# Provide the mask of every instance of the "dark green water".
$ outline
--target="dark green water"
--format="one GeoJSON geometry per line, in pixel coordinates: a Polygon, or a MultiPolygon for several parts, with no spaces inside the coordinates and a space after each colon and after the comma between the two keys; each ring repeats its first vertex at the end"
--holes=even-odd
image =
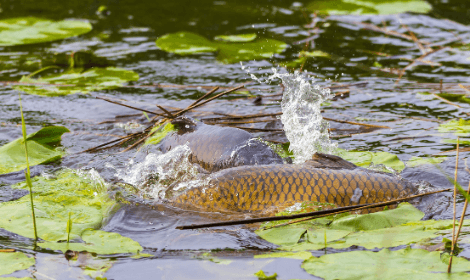
{"type": "MultiPolygon", "coordinates": [[[[58,97],[22,95],[28,131],[32,132],[46,125],[64,125],[73,132],[64,135],[62,144],[70,155],[58,163],[33,168],[34,175],[59,166],[73,168],[95,168],[108,181],[115,180],[115,170],[105,167],[107,162],[118,168],[125,166],[132,152],[115,155],[118,150],[89,154],[73,154],[116,138],[101,135],[123,135],[129,132],[114,123],[101,123],[120,115],[136,114],[135,110],[119,107],[92,97],[99,95],[125,100],[139,107],[156,110],[155,104],[182,108],[190,104],[206,90],[195,88],[182,89],[174,88],[138,87],[143,85],[156,84],[211,86],[233,86],[252,80],[239,64],[224,64],[217,62],[215,54],[180,56],[166,53],[156,47],[155,40],[164,34],[181,31],[195,32],[208,38],[223,34],[256,33],[261,36],[286,42],[289,46],[286,51],[268,60],[249,61],[242,63],[258,76],[271,74],[271,68],[296,59],[304,44],[298,42],[314,35],[305,25],[313,20],[304,8],[309,2],[275,1],[121,1],[116,0],[102,1],[38,1],[2,0],[0,18],[32,16],[54,19],[87,19],[93,24],[93,31],[84,35],[55,42],[13,47],[0,47],[0,81],[16,81],[38,69],[24,61],[59,53],[70,53],[76,51],[91,51],[112,61],[119,67],[135,71],[141,78],[130,87],[108,90],[87,95],[80,94],[58,97]],[[101,17],[95,13],[100,5],[106,5],[111,14],[101,17]]],[[[470,86],[470,1],[444,1],[429,1],[433,8],[428,14],[408,14],[377,16],[334,16],[321,18],[313,43],[314,49],[332,54],[330,59],[321,58],[309,60],[303,68],[323,86],[362,82],[364,86],[350,88],[350,96],[333,102],[324,108],[324,117],[386,125],[390,128],[338,139],[339,148],[391,152],[405,162],[414,156],[428,156],[454,149],[456,145],[444,140],[457,138],[451,133],[439,133],[439,122],[468,117],[464,112],[470,112],[470,104],[458,103],[458,108],[418,92],[439,92],[439,82],[443,82],[444,92],[465,93],[457,84],[470,86]],[[363,29],[352,23],[361,21],[381,25],[385,23],[390,30],[407,32],[405,25],[421,40],[447,47],[425,58],[435,64],[420,63],[409,69],[397,84],[397,75],[383,72],[378,68],[403,68],[422,54],[414,42],[363,29]],[[398,137],[416,137],[399,140],[398,137]],[[387,53],[387,57],[376,53],[387,53]]],[[[213,220],[197,213],[187,213],[158,204],[157,210],[144,206],[124,206],[102,230],[117,232],[138,241],[153,258],[135,259],[119,257],[105,276],[110,279],[256,279],[252,274],[262,269],[268,274],[277,273],[282,278],[314,279],[300,268],[301,261],[281,259],[255,260],[252,255],[275,247],[256,236],[249,228],[233,228],[182,232],[173,228],[179,225],[213,220]],[[201,254],[216,249],[229,249],[216,254],[232,262],[228,264],[218,264],[202,258],[201,254]]],[[[10,247],[36,255],[36,278],[73,279],[86,278],[77,264],[70,265],[61,254],[50,251],[33,252],[31,240],[0,230],[0,247],[10,247]]],[[[21,136],[18,94],[12,87],[2,86],[0,90],[0,146],[21,136]]],[[[254,104],[251,99],[233,99],[236,95],[206,104],[201,110],[235,114],[249,114],[281,111],[277,99],[265,97],[260,104],[254,104]]],[[[403,170],[403,177],[414,180],[426,180],[437,188],[446,188],[451,186],[441,171],[431,165],[403,170]]],[[[450,195],[444,193],[431,202],[423,202],[422,210],[437,219],[451,218],[450,195]]],[[[255,83],[247,85],[256,95],[270,95],[279,91],[278,85],[261,85],[255,83]]],[[[459,181],[465,188],[470,179],[470,174],[464,170],[469,151],[460,154],[459,181]]],[[[456,152],[445,154],[448,158],[439,165],[447,174],[453,174],[456,152]]],[[[0,176],[0,187],[24,180],[19,172],[0,176]]],[[[333,123],[332,128],[358,130],[357,126],[333,123]]],[[[9,201],[13,195],[2,191],[0,199],[9,201]]],[[[470,259],[470,247],[460,254],[470,259]]],[[[274,139],[272,135],[259,133],[255,136],[274,139]]],[[[28,276],[24,271],[11,276],[28,276]]],[[[457,213],[463,208],[459,203],[457,213]]]]}

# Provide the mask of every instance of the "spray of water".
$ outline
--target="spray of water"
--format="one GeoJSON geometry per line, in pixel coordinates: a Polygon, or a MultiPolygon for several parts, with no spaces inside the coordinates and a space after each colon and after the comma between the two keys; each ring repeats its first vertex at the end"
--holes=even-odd
{"type": "Polygon", "coordinates": [[[280,119],[284,126],[284,130],[287,138],[290,142],[290,150],[294,153],[295,159],[295,163],[302,163],[311,158],[315,152],[321,152],[331,154],[338,154],[337,143],[332,142],[329,137],[329,123],[321,117],[321,104],[326,101],[330,100],[333,96],[328,89],[324,89],[310,81],[301,72],[287,73],[281,74],[273,67],[273,74],[263,81],[251,74],[251,78],[261,83],[269,83],[273,80],[280,79],[284,87],[284,92],[281,103],[282,113],[280,119]]]}
{"type": "Polygon", "coordinates": [[[125,182],[131,184],[140,190],[142,195],[147,197],[151,197],[155,199],[161,199],[165,198],[167,191],[170,187],[179,183],[194,180],[198,177],[198,168],[190,162],[189,158],[191,151],[187,145],[181,145],[164,154],[160,152],[152,153],[148,154],[143,161],[139,163],[134,163],[132,159],[125,170],[121,170],[117,172],[116,176],[125,182]]]}

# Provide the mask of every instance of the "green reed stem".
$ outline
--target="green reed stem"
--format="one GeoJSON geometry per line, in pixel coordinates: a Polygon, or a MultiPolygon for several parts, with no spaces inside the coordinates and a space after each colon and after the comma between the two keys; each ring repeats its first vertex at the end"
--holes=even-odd
{"type": "Polygon", "coordinates": [[[30,195],[31,207],[33,222],[35,241],[38,241],[37,228],[35,215],[33,199],[32,184],[30,176],[30,168],[28,156],[27,139],[26,129],[23,112],[21,97],[21,94],[19,94],[20,111],[21,113],[22,129],[23,139],[25,150],[25,155],[27,168],[24,173],[25,173],[26,182],[28,186],[30,195]]]}

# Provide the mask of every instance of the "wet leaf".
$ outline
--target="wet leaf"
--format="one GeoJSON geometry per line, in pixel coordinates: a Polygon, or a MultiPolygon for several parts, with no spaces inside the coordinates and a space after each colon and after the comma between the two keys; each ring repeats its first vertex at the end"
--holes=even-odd
{"type": "Polygon", "coordinates": [[[412,157],[406,164],[407,167],[415,167],[427,164],[438,164],[443,162],[444,160],[445,162],[446,157],[412,157]]]}
{"type": "MultiPolygon", "coordinates": [[[[52,175],[38,176],[32,179],[34,203],[35,207],[38,236],[42,239],[48,241],[67,241],[67,229],[68,213],[73,211],[73,226],[70,235],[70,239],[78,238],[87,229],[98,229],[115,204],[108,196],[107,187],[96,172],[76,172],[69,170],[65,170],[52,175]]],[[[0,227],[11,232],[30,238],[34,237],[29,196],[24,196],[18,200],[0,203],[0,227]]],[[[12,188],[27,189],[25,182],[11,186],[12,188]]]]}
{"type": "MultiPolygon", "coordinates": [[[[14,252],[8,253],[0,252],[0,275],[7,275],[19,270],[24,270],[35,264],[35,259],[26,255],[21,252],[14,252]]],[[[6,278],[0,278],[1,280],[6,278]]]]}
{"type": "Polygon", "coordinates": [[[324,255],[318,258],[313,257],[307,260],[301,266],[310,274],[327,279],[421,279],[468,279],[468,274],[462,272],[470,270],[470,262],[463,258],[454,257],[451,276],[447,274],[447,264],[441,261],[440,256],[440,252],[430,252],[420,249],[407,249],[392,251],[385,249],[378,252],[364,251],[357,251],[324,255]]]}
{"type": "Polygon", "coordinates": [[[165,35],[161,37],[156,40],[156,45],[164,51],[181,55],[186,55],[198,53],[210,52],[214,52],[218,50],[214,43],[203,37],[197,34],[188,32],[179,32],[165,35]]]}
{"type": "Polygon", "coordinates": [[[232,37],[230,42],[221,42],[217,41],[213,42],[199,35],[188,32],[179,32],[177,33],[168,34],[157,39],[156,43],[158,47],[167,52],[173,53],[181,55],[185,55],[208,52],[214,52],[218,51],[217,59],[224,63],[233,63],[246,60],[269,58],[273,56],[274,54],[283,52],[287,46],[285,43],[272,39],[258,38],[248,41],[240,42],[241,37],[250,38],[254,34],[243,34],[232,37]]]}
{"type": "Polygon", "coordinates": [[[301,251],[303,252],[280,252],[264,254],[256,255],[254,257],[255,259],[266,258],[289,258],[305,260],[310,258],[311,256],[312,258],[312,254],[309,252],[301,251]]]}
{"type": "Polygon", "coordinates": [[[250,42],[256,39],[257,37],[258,36],[254,33],[250,33],[250,34],[228,35],[221,35],[214,37],[215,42],[216,41],[231,42],[250,42]]]}
{"type": "Polygon", "coordinates": [[[443,93],[441,93],[437,94],[437,95],[446,99],[453,102],[460,102],[470,104],[470,98],[469,98],[462,94],[443,93]]]}
{"type": "Polygon", "coordinates": [[[408,12],[426,13],[432,10],[432,6],[425,1],[421,0],[322,0],[311,2],[307,7],[310,11],[317,12],[321,14],[336,15],[341,15],[352,14],[356,15],[367,14],[380,14],[384,15],[389,14],[396,14],[408,12]]]}
{"type": "Polygon", "coordinates": [[[344,159],[362,167],[368,167],[372,163],[376,165],[382,164],[395,170],[400,172],[405,168],[405,164],[395,155],[391,154],[387,152],[380,152],[358,151],[350,151],[342,150],[341,155],[344,159]]]}
{"type": "Polygon", "coordinates": [[[438,130],[440,132],[452,132],[457,136],[470,136],[470,120],[467,120],[461,119],[459,120],[452,120],[448,122],[439,125],[438,130]]]}
{"type": "Polygon", "coordinates": [[[66,95],[76,93],[88,93],[92,91],[100,91],[100,90],[117,88],[130,81],[137,81],[139,78],[138,74],[132,71],[114,67],[100,68],[96,67],[85,71],[81,68],[71,68],[59,74],[54,74],[39,78],[34,78],[23,76],[19,82],[33,85],[23,85],[15,86],[15,89],[31,94],[49,96],[66,95]]]}
{"type": "Polygon", "coordinates": [[[261,230],[255,231],[259,236],[269,242],[279,245],[293,245],[297,243],[302,236],[306,231],[306,229],[302,227],[281,227],[275,228],[265,230],[261,230]]]}
{"type": "Polygon", "coordinates": [[[171,123],[167,123],[163,128],[161,126],[155,127],[152,129],[150,133],[155,133],[146,140],[144,145],[151,145],[149,144],[155,145],[161,142],[162,139],[169,133],[173,131],[176,131],[176,127],[172,124],[171,123]]]}
{"type": "Polygon", "coordinates": [[[307,62],[309,59],[314,58],[322,57],[323,58],[330,58],[329,54],[319,50],[309,52],[307,51],[301,51],[299,54],[299,58],[293,61],[284,63],[281,63],[282,66],[289,68],[296,68],[307,62]]]}
{"type": "Polygon", "coordinates": [[[78,251],[84,251],[107,255],[112,254],[133,253],[137,253],[143,250],[139,243],[127,237],[124,237],[117,233],[109,232],[98,230],[87,229],[81,233],[81,239],[86,243],[56,243],[52,242],[38,243],[40,247],[56,250],[61,250],[64,254],[67,250],[78,251]]]}
{"type": "MultiPolygon", "coordinates": [[[[48,163],[60,159],[64,153],[54,148],[52,145],[59,142],[63,133],[70,132],[67,128],[59,126],[51,126],[43,128],[38,131],[27,136],[28,155],[30,167],[31,166],[48,163]]],[[[21,170],[26,168],[26,162],[23,138],[21,137],[1,147],[0,148],[0,174],[4,174],[21,170]]]]}
{"type": "Polygon", "coordinates": [[[277,273],[272,274],[274,275],[267,276],[264,271],[261,270],[253,274],[260,280],[276,280],[277,278],[277,273]]]}
{"type": "Polygon", "coordinates": [[[80,35],[88,32],[92,30],[91,24],[85,21],[71,20],[54,21],[33,17],[24,17],[20,18],[15,18],[5,19],[0,21],[0,46],[9,46],[31,44],[54,41],[80,35]]]}

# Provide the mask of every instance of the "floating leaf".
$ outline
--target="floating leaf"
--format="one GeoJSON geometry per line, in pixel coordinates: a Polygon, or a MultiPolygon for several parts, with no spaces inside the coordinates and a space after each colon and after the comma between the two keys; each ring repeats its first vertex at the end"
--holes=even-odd
{"type": "Polygon", "coordinates": [[[470,120],[467,120],[462,119],[458,120],[452,120],[448,122],[439,125],[438,130],[440,132],[454,132],[455,135],[460,136],[470,136],[470,120]]]}
{"type": "Polygon", "coordinates": [[[25,17],[21,18],[13,18],[2,20],[0,22],[0,46],[9,46],[30,44],[54,41],[80,35],[88,32],[92,30],[91,24],[85,21],[71,20],[54,21],[33,17],[25,17]]]}
{"type": "Polygon", "coordinates": [[[376,165],[381,164],[394,169],[400,172],[405,168],[405,164],[401,161],[399,159],[396,155],[391,154],[387,152],[380,152],[358,151],[349,151],[343,150],[341,155],[345,160],[350,161],[355,164],[362,167],[368,167],[372,163],[376,165]]]}
{"type": "Polygon", "coordinates": [[[258,280],[276,280],[277,278],[277,273],[272,274],[274,275],[267,276],[264,271],[261,270],[253,274],[257,277],[258,277],[258,280]]]}
{"type": "MultiPolygon", "coordinates": [[[[459,144],[462,145],[470,145],[470,139],[468,138],[459,138],[459,144]]],[[[446,143],[457,144],[457,139],[444,139],[440,142],[446,143]]]]}
{"type": "MultiPolygon", "coordinates": [[[[435,221],[431,220],[425,221],[419,221],[425,215],[408,203],[402,203],[396,209],[364,215],[352,215],[337,219],[330,223],[324,218],[310,220],[308,221],[265,230],[261,230],[255,231],[259,236],[268,241],[281,246],[280,250],[294,251],[317,250],[327,247],[339,249],[348,248],[355,245],[364,247],[368,249],[388,247],[392,247],[414,243],[437,237],[437,233],[441,230],[447,229],[451,227],[452,221],[435,221]],[[306,238],[303,242],[299,242],[305,231],[306,233],[306,238]]],[[[467,226],[470,222],[465,222],[467,226]]]]}
{"type": "Polygon", "coordinates": [[[299,58],[293,61],[285,63],[282,63],[281,65],[288,68],[296,68],[307,62],[308,59],[320,57],[326,58],[330,58],[329,54],[319,50],[309,52],[307,51],[301,51],[299,54],[299,58]]]}
{"type": "Polygon", "coordinates": [[[152,129],[150,133],[155,133],[146,140],[144,145],[151,145],[149,144],[155,145],[159,143],[162,139],[166,137],[167,134],[173,131],[176,131],[176,127],[172,124],[171,123],[167,123],[163,128],[161,126],[155,127],[152,129]]]}
{"type": "Polygon", "coordinates": [[[85,251],[100,254],[109,254],[132,253],[137,253],[143,250],[139,243],[127,237],[124,237],[117,233],[108,232],[97,230],[87,229],[81,233],[81,239],[86,243],[56,243],[52,242],[38,243],[38,245],[44,248],[48,248],[54,250],[61,250],[64,254],[67,250],[78,251],[85,251]]]}
{"type": "Polygon", "coordinates": [[[310,258],[311,256],[312,258],[312,254],[309,252],[301,251],[303,252],[281,252],[264,254],[256,255],[254,257],[255,259],[266,258],[288,258],[305,260],[310,258]]]}
{"type": "MultiPolygon", "coordinates": [[[[70,239],[78,238],[85,229],[100,229],[103,220],[115,204],[108,196],[107,187],[97,173],[92,171],[80,175],[70,170],[64,170],[53,175],[39,176],[32,179],[33,186],[38,236],[43,240],[52,241],[67,240],[67,229],[68,213],[73,211],[73,226],[70,235],[70,239]]],[[[29,195],[14,201],[0,203],[0,227],[11,232],[30,238],[34,238],[33,226],[31,222],[31,213],[29,195]]],[[[12,188],[27,189],[25,182],[11,186],[12,188]]]]}
{"type": "MultiPolygon", "coordinates": [[[[21,252],[10,252],[6,253],[4,252],[0,252],[0,275],[7,275],[19,270],[24,270],[35,264],[35,259],[31,257],[31,258],[21,252]]],[[[0,278],[1,280],[5,278],[0,278]]]]}
{"type": "Polygon", "coordinates": [[[249,33],[251,34],[230,35],[220,35],[215,37],[214,39],[215,41],[232,42],[250,42],[256,39],[257,37],[258,36],[254,33],[249,33]]]}
{"type": "MultiPolygon", "coordinates": [[[[52,126],[43,128],[38,131],[27,136],[28,155],[30,166],[48,163],[59,159],[63,156],[63,152],[57,150],[52,145],[60,141],[62,134],[69,131],[67,128],[59,126],[52,126]]],[[[1,147],[0,148],[0,174],[4,174],[21,170],[26,168],[26,162],[23,138],[21,137],[1,147]]]]}
{"type": "Polygon", "coordinates": [[[88,93],[91,91],[96,91],[120,87],[125,83],[131,81],[137,81],[139,78],[138,74],[132,71],[114,67],[100,68],[96,67],[85,71],[81,68],[71,68],[62,73],[50,75],[40,78],[33,78],[25,76],[21,78],[20,83],[32,84],[15,86],[15,89],[31,94],[48,96],[65,95],[81,92],[82,93],[88,93]]]}
{"type": "Polygon", "coordinates": [[[447,264],[441,261],[440,256],[440,252],[430,252],[420,249],[408,249],[392,251],[385,249],[378,252],[364,251],[357,251],[324,255],[318,258],[313,257],[307,260],[302,264],[302,268],[312,275],[326,279],[413,279],[468,279],[468,274],[462,272],[470,270],[470,262],[463,258],[453,257],[452,275],[447,274],[447,264]]]}
{"type": "Polygon", "coordinates": [[[453,102],[460,102],[470,104],[470,98],[469,98],[462,94],[443,93],[442,93],[439,93],[438,96],[443,97],[443,98],[453,102]]]}
{"type": "Polygon", "coordinates": [[[425,1],[421,0],[320,0],[311,2],[308,6],[308,9],[314,12],[317,12],[321,14],[336,15],[357,14],[355,15],[368,14],[396,14],[408,12],[425,13],[429,12],[433,7],[425,1]]]}
{"type": "Polygon", "coordinates": [[[443,162],[444,160],[445,162],[446,157],[412,157],[406,164],[407,167],[416,167],[421,165],[430,164],[438,164],[443,162]]]}
{"type": "MultiPolygon", "coordinates": [[[[181,55],[186,55],[205,52],[213,52],[218,51],[217,59],[225,63],[233,63],[246,60],[260,59],[272,57],[275,53],[280,53],[284,51],[287,46],[284,42],[271,39],[257,38],[251,41],[239,42],[241,41],[219,42],[217,41],[213,42],[197,34],[186,32],[179,32],[165,35],[156,40],[156,43],[158,47],[167,52],[173,53],[181,55]]],[[[250,38],[251,34],[242,34],[237,36],[238,40],[243,37],[250,38]]]]}

